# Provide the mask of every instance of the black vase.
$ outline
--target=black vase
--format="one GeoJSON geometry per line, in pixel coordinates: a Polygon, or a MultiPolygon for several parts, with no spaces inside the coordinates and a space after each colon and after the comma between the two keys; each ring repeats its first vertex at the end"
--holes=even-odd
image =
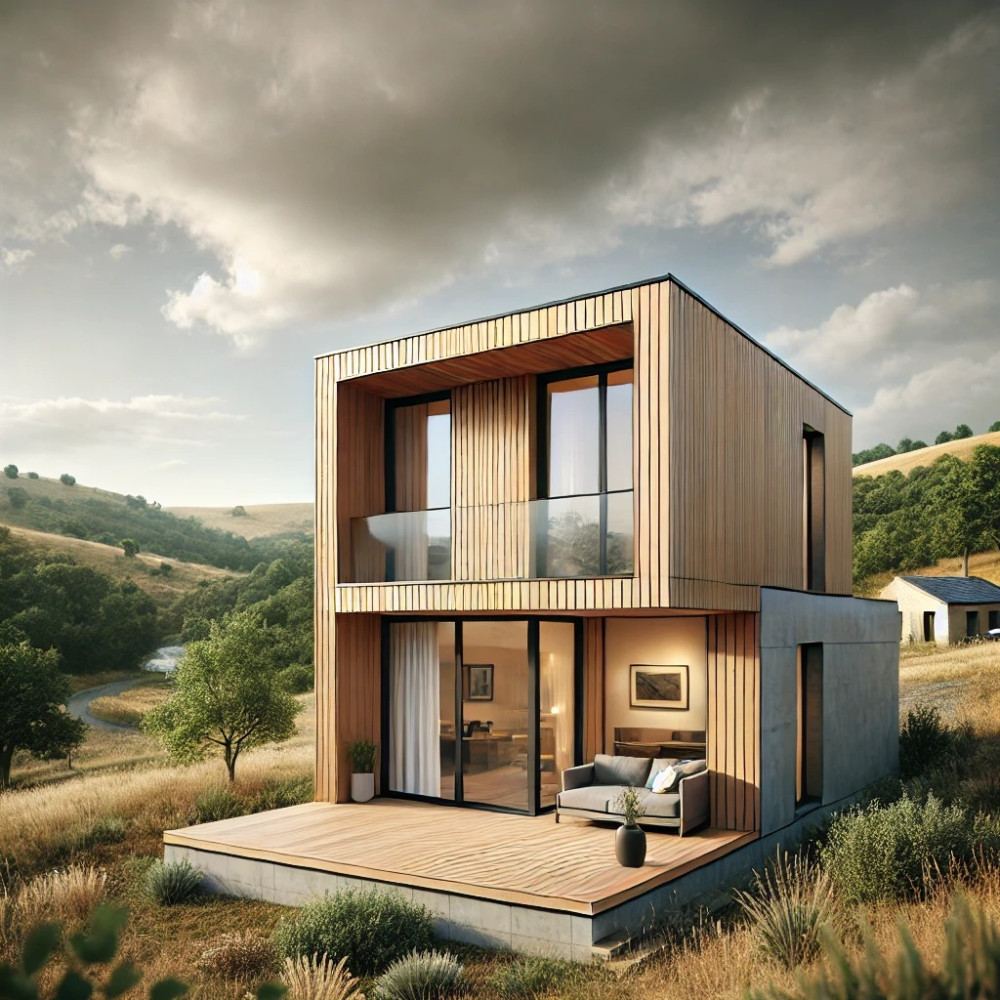
{"type": "Polygon", "coordinates": [[[631,827],[623,825],[616,830],[615,845],[616,858],[621,866],[636,868],[641,867],[644,863],[646,852],[646,834],[639,826],[631,827]]]}

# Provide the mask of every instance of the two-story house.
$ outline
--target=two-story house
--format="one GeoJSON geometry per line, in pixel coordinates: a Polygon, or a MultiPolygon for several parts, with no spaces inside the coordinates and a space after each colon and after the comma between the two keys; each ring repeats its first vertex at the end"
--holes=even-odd
{"type": "Polygon", "coordinates": [[[897,767],[898,623],[894,604],[851,598],[851,417],[845,410],[669,275],[635,285],[320,357],[316,363],[317,734],[316,791],[318,803],[348,803],[350,785],[349,744],[365,738],[380,746],[377,800],[256,820],[255,832],[219,823],[167,835],[169,853],[209,865],[222,886],[290,902],[331,882],[396,884],[428,899],[447,934],[580,956],[650,913],[759,862],[776,844],[897,767]],[[616,868],[607,830],[576,819],[557,825],[550,816],[563,769],[628,744],[674,743],[707,758],[710,782],[709,827],[689,837],[652,833],[647,865],[628,875],[616,868]],[[207,863],[226,854],[230,869],[207,863]]]}

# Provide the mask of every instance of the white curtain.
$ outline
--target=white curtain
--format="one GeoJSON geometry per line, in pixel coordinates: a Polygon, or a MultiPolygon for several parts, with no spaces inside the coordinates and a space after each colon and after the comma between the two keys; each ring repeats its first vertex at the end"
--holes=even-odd
{"type": "Polygon", "coordinates": [[[391,746],[389,776],[390,786],[393,790],[436,797],[440,796],[440,672],[437,622],[396,624],[392,626],[390,664],[391,706],[391,746]]]}

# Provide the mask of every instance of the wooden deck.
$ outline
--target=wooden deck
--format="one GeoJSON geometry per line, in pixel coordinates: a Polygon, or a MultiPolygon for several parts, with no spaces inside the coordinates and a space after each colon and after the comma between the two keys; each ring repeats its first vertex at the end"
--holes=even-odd
{"type": "Polygon", "coordinates": [[[649,831],[646,865],[639,869],[620,868],[614,856],[614,828],[565,817],[557,825],[553,815],[529,817],[390,799],[378,799],[366,804],[313,803],[166,832],[164,843],[383,882],[563,912],[594,915],[637,897],[755,840],[758,835],[710,829],[680,838],[673,832],[649,831]]]}

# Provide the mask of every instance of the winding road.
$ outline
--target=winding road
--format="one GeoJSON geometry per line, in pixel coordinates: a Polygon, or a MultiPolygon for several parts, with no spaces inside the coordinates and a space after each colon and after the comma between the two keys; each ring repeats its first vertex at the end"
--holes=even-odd
{"type": "Polygon", "coordinates": [[[135,730],[135,726],[130,724],[109,722],[98,718],[90,714],[89,707],[92,701],[101,697],[119,694],[144,682],[147,678],[133,678],[114,682],[81,691],[71,697],[67,703],[67,711],[72,717],[80,719],[89,725],[110,730],[135,730]]]}

